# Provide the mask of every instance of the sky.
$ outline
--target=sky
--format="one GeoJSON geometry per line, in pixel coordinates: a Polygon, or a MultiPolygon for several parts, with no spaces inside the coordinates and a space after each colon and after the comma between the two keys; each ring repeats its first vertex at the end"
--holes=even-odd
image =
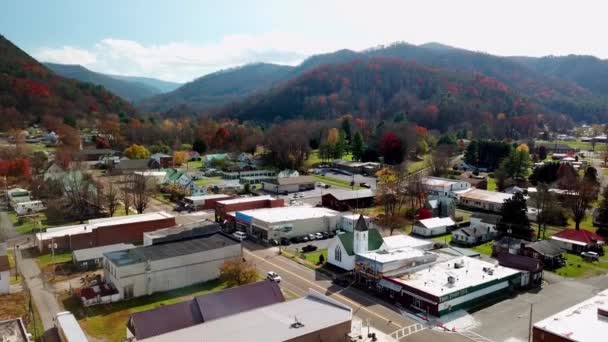
{"type": "Polygon", "coordinates": [[[416,44],[433,42],[500,55],[526,55],[530,56],[586,54],[608,59],[608,46],[605,42],[608,25],[606,18],[608,3],[594,0],[569,1],[561,0],[457,0],[375,1],[343,0],[100,0],[92,1],[68,0],[3,0],[0,12],[0,33],[40,61],[82,65],[94,71],[114,74],[152,77],[177,82],[186,82],[214,71],[255,62],[267,62],[296,65],[308,56],[345,48],[359,50],[400,41],[416,44]]]}

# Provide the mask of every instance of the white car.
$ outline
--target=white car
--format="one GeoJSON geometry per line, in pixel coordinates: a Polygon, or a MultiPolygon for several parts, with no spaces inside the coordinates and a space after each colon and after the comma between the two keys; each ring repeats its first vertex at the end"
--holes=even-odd
{"type": "Polygon", "coordinates": [[[245,233],[240,231],[237,231],[232,234],[232,235],[239,240],[242,241],[246,239],[246,235],[245,233]]]}
{"type": "Polygon", "coordinates": [[[269,271],[267,274],[267,279],[271,281],[279,283],[281,281],[281,277],[275,272],[273,271],[269,271]]]}

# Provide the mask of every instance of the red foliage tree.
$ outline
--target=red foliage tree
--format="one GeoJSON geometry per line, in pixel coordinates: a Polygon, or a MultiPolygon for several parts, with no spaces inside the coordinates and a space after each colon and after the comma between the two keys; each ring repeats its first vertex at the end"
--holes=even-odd
{"type": "Polygon", "coordinates": [[[384,158],[384,162],[388,164],[399,164],[403,161],[405,150],[402,142],[396,134],[392,132],[387,132],[381,137],[379,144],[379,150],[384,158]]]}
{"type": "Polygon", "coordinates": [[[429,210],[425,208],[423,208],[418,211],[416,218],[419,220],[427,219],[432,218],[432,212],[429,210]]]}

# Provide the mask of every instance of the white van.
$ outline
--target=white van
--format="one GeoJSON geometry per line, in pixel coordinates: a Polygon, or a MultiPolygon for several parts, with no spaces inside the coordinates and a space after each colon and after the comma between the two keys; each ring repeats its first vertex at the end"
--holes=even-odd
{"type": "Polygon", "coordinates": [[[34,200],[36,201],[29,201],[25,202],[17,203],[14,208],[15,212],[19,215],[26,215],[36,213],[45,210],[46,208],[43,203],[43,202],[39,200],[34,200]]]}
{"type": "Polygon", "coordinates": [[[241,231],[237,231],[232,234],[233,236],[241,241],[245,240],[246,236],[247,236],[246,233],[245,233],[241,231]]]}

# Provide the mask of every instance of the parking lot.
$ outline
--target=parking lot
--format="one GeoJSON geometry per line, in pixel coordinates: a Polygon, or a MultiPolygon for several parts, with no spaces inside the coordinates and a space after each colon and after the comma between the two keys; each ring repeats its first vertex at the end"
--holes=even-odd
{"type": "Polygon", "coordinates": [[[376,189],[376,178],[374,177],[365,176],[360,174],[355,174],[353,175],[343,171],[338,172],[328,169],[323,169],[322,175],[325,176],[334,178],[342,180],[348,182],[350,182],[354,180],[356,185],[363,183],[367,183],[371,189],[376,189]]]}
{"type": "Polygon", "coordinates": [[[331,238],[327,239],[321,240],[316,240],[305,242],[292,244],[288,246],[288,248],[297,250],[299,251],[304,247],[308,245],[312,245],[316,246],[318,250],[325,249],[327,249],[331,240],[331,238]]]}

